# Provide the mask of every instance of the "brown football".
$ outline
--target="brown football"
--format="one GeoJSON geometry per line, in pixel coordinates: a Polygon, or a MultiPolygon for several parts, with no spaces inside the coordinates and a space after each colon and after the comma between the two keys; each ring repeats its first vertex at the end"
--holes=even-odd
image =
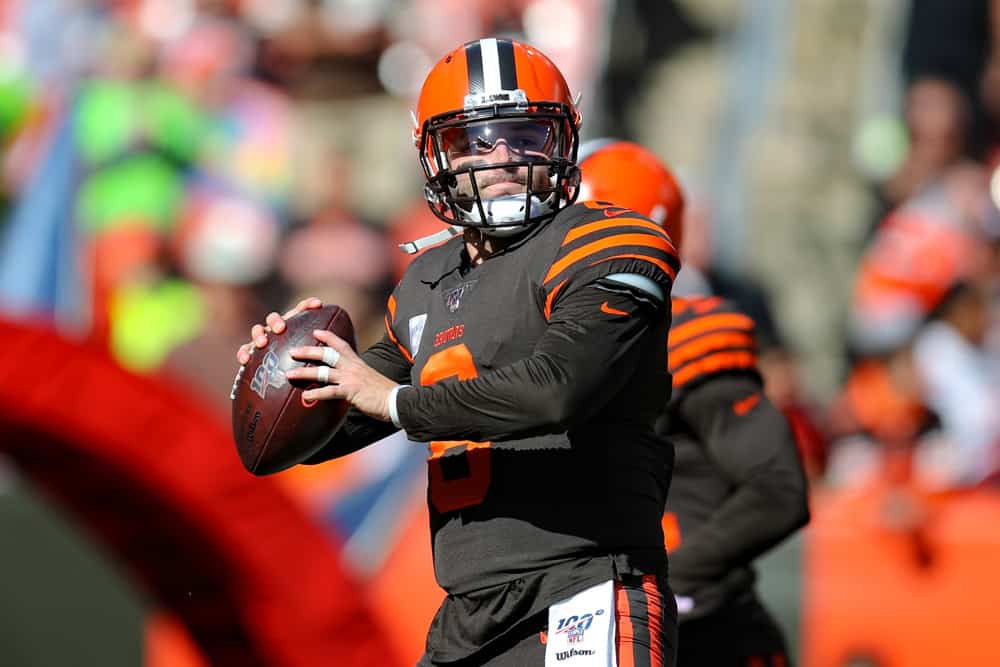
{"type": "Polygon", "coordinates": [[[233,435],[240,458],[247,470],[256,475],[266,475],[286,469],[312,456],[330,440],[343,423],[350,404],[342,400],[307,401],[302,398],[302,391],[314,385],[300,381],[289,381],[285,374],[291,368],[315,364],[292,359],[288,352],[295,347],[320,344],[311,333],[316,329],[327,329],[346,341],[356,350],[354,328],[347,312],[334,304],[317,309],[310,309],[287,320],[286,330],[279,335],[270,334],[267,347],[255,349],[249,362],[238,371],[231,394],[233,435]]]}

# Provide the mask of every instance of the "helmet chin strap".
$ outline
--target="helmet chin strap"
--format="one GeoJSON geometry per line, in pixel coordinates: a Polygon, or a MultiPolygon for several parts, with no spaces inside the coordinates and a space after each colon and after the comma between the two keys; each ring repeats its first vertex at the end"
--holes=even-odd
{"type": "Polygon", "coordinates": [[[448,240],[463,233],[463,228],[456,225],[452,225],[436,233],[419,238],[413,241],[399,244],[398,246],[400,250],[407,254],[415,254],[428,247],[448,240]]]}

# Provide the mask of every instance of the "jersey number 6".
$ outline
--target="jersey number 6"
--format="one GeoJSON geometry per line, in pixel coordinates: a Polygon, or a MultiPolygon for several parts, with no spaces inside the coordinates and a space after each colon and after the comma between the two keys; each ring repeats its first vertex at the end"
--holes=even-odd
{"type": "MultiPolygon", "coordinates": [[[[491,480],[490,442],[454,441],[434,441],[430,443],[429,474],[430,499],[437,511],[443,513],[479,504],[485,499],[491,480]],[[451,460],[458,457],[466,459],[463,467],[459,461],[449,461],[457,464],[455,473],[446,475],[445,457],[451,460]],[[448,450],[463,447],[463,452],[457,454],[448,450]]],[[[461,381],[479,377],[471,352],[464,343],[440,350],[429,357],[420,374],[420,385],[428,386],[445,379],[454,377],[461,381]]],[[[453,472],[449,464],[448,473],[453,472]]]]}

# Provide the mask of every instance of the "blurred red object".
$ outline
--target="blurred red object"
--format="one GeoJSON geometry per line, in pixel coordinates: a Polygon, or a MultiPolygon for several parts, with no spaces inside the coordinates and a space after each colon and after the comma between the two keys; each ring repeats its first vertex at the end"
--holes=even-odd
{"type": "Polygon", "coordinates": [[[201,652],[185,627],[175,616],[166,612],[157,612],[147,618],[144,650],[146,657],[143,667],[209,667],[209,663],[201,652]]]}
{"type": "Polygon", "coordinates": [[[183,387],[125,372],[104,351],[64,341],[51,330],[4,322],[5,344],[0,350],[0,421],[5,436],[0,442],[0,451],[10,457],[20,473],[60,506],[145,584],[151,597],[180,618],[212,665],[311,667],[321,664],[391,666],[397,664],[354,579],[342,569],[336,542],[272,480],[255,478],[242,471],[226,424],[211,418],[183,387]]]}
{"type": "Polygon", "coordinates": [[[826,468],[829,451],[827,439],[818,427],[810,411],[806,406],[799,404],[788,404],[780,407],[792,430],[808,480],[815,480],[821,478],[826,468]]]}

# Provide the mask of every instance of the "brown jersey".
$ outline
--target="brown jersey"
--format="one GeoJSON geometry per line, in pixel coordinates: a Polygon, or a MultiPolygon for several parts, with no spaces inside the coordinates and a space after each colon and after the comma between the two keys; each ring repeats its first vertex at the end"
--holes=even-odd
{"type": "Polygon", "coordinates": [[[673,300],[673,319],[669,337],[669,361],[673,379],[673,394],[659,428],[673,443],[677,454],[667,507],[668,545],[671,550],[670,582],[678,597],[682,620],[710,614],[729,604],[746,602],[753,594],[752,560],[802,525],[808,518],[805,478],[792,434],[784,417],[765,396],[758,368],[754,321],[725,300],[715,297],[673,300]]]}
{"type": "MultiPolygon", "coordinates": [[[[661,227],[629,210],[590,202],[570,207],[478,266],[471,266],[461,237],[431,249],[414,261],[388,302],[386,339],[364,355],[369,364],[399,382],[412,384],[397,395],[400,421],[411,439],[429,442],[428,490],[435,571],[439,583],[450,594],[432,627],[428,650],[435,660],[457,659],[474,651],[553,602],[622,572],[663,575],[666,563],[661,524],[673,455],[669,444],[654,432],[655,421],[671,392],[664,343],[669,325],[670,309],[641,291],[607,278],[617,274],[641,276],[654,282],[667,296],[678,267],[677,255],[661,227]]],[[[356,415],[323,456],[340,455],[381,433],[356,415]]]]}

